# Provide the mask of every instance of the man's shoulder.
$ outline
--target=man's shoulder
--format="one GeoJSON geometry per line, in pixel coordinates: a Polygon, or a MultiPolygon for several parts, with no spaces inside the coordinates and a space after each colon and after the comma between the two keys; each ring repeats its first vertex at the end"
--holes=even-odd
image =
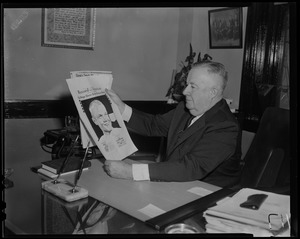
{"type": "Polygon", "coordinates": [[[215,105],[210,111],[208,117],[205,118],[211,122],[218,122],[231,121],[235,123],[237,122],[236,118],[232,112],[231,113],[230,109],[225,100],[222,99],[222,100],[215,105]]]}

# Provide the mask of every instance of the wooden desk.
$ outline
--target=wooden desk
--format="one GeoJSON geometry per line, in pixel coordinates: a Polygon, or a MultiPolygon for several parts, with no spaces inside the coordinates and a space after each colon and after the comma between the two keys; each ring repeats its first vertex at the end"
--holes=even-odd
{"type": "MultiPolygon", "coordinates": [[[[161,182],[137,181],[118,179],[113,178],[107,175],[103,168],[103,163],[97,159],[91,160],[92,166],[86,171],[84,171],[78,183],[78,185],[88,190],[90,196],[107,204],[129,215],[142,221],[145,221],[159,215],[160,213],[156,213],[155,208],[162,212],[167,212],[197,199],[201,197],[199,194],[204,194],[201,196],[204,196],[220,189],[219,187],[199,181],[183,182],[161,182]]],[[[74,183],[74,175],[68,175],[63,177],[62,177],[70,182],[74,183]]],[[[129,162],[133,162],[131,160],[125,159],[129,162]]]]}
{"type": "MultiPolygon", "coordinates": [[[[78,184],[89,190],[88,206],[96,201],[110,205],[116,211],[114,216],[107,221],[107,230],[102,233],[125,234],[135,233],[142,234],[163,233],[163,231],[158,231],[144,223],[149,217],[138,210],[150,204],[150,203],[166,211],[170,210],[183,203],[196,199],[201,197],[193,193],[186,192],[187,189],[200,185],[209,190],[219,189],[216,187],[200,182],[178,183],[146,182],[136,182],[111,178],[103,171],[102,164],[99,160],[92,160],[92,166],[88,171],[84,171],[78,184]],[[133,193],[136,195],[133,202],[133,193]],[[87,183],[92,181],[93,184],[87,183]]],[[[30,234],[34,235],[53,234],[71,234],[74,230],[74,226],[66,213],[66,209],[75,222],[77,211],[77,207],[71,208],[67,205],[65,209],[58,199],[44,192],[41,187],[42,178],[37,174],[30,171],[31,163],[24,160],[21,164],[9,165],[16,170],[11,178],[14,183],[13,187],[5,190],[6,218],[4,222],[5,227],[17,234],[30,234]]],[[[195,227],[201,232],[205,232],[204,227],[204,220],[201,212],[189,218],[181,221],[195,227]]],[[[72,181],[74,176],[69,175],[69,179],[72,181]]]]}

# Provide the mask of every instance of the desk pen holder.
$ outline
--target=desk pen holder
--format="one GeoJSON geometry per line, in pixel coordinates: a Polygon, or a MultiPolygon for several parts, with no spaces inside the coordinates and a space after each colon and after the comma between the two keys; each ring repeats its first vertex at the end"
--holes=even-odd
{"type": "Polygon", "coordinates": [[[68,209],[76,209],[88,204],[89,200],[89,198],[87,197],[74,201],[70,202],[68,202],[52,194],[45,190],[42,190],[42,196],[46,199],[52,202],[62,206],[68,209]]]}
{"type": "Polygon", "coordinates": [[[60,179],[55,182],[55,180],[50,180],[42,182],[42,189],[68,202],[72,202],[80,199],[88,197],[88,191],[85,189],[78,186],[77,185],[75,191],[72,189],[74,189],[74,185],[63,179],[60,179]]]}

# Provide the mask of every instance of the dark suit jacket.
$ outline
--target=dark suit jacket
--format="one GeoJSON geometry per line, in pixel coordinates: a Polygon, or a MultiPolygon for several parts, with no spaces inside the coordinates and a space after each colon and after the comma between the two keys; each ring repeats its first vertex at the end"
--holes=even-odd
{"type": "Polygon", "coordinates": [[[152,136],[167,136],[166,161],[162,162],[149,164],[150,181],[186,181],[199,180],[223,187],[234,185],[238,180],[240,173],[241,143],[241,131],[238,122],[230,110],[225,100],[222,99],[210,109],[201,116],[195,123],[185,130],[183,130],[186,123],[190,115],[183,102],[179,103],[176,108],[162,115],[153,115],[141,112],[133,109],[133,113],[127,125],[129,129],[143,135],[152,136]]]}

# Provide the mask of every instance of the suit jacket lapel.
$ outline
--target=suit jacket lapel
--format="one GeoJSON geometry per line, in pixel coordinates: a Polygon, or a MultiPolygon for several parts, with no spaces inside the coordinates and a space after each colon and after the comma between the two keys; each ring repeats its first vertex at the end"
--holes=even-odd
{"type": "Polygon", "coordinates": [[[173,150],[179,145],[194,134],[198,132],[199,132],[200,129],[204,127],[205,124],[204,115],[201,117],[189,127],[185,130],[177,134],[177,138],[176,136],[168,148],[168,155],[170,155],[173,150]]]}
{"type": "Polygon", "coordinates": [[[184,131],[183,130],[184,126],[189,114],[185,114],[184,116],[180,117],[178,117],[178,121],[176,125],[172,127],[172,131],[174,131],[172,135],[170,135],[172,139],[171,142],[169,142],[168,146],[167,155],[170,155],[174,149],[188,138],[192,136],[192,135],[196,133],[200,133],[202,127],[203,129],[205,125],[205,119],[209,121],[210,117],[215,114],[215,112],[226,105],[227,105],[226,100],[222,99],[210,109],[201,116],[194,124],[189,127],[184,131]],[[176,128],[177,129],[177,133],[175,133],[176,128]]]}

